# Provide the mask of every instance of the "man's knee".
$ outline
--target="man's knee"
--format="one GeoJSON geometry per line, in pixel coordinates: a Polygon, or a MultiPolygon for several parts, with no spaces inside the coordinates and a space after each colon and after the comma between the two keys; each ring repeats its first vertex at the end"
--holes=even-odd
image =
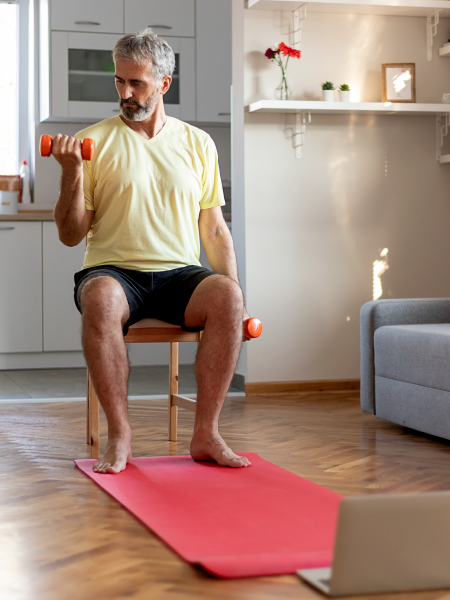
{"type": "Polygon", "coordinates": [[[129,308],[125,293],[121,285],[113,278],[106,276],[100,276],[91,279],[84,284],[80,296],[80,301],[82,317],[83,321],[94,321],[99,325],[105,322],[117,321],[120,322],[126,322],[129,317],[129,308]]]}
{"type": "Polygon", "coordinates": [[[222,277],[216,281],[213,290],[210,307],[210,311],[212,314],[236,316],[236,317],[240,318],[244,308],[244,300],[242,290],[238,283],[228,277],[222,277]]]}

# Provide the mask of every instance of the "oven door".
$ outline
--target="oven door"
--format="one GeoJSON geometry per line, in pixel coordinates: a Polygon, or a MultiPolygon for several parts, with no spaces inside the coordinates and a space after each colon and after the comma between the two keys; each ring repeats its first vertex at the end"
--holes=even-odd
{"type": "MultiPolygon", "coordinates": [[[[114,66],[111,53],[115,43],[123,36],[114,34],[105,34],[66,32],[51,32],[51,112],[49,121],[67,121],[90,122],[119,114],[118,97],[114,80],[114,66]]],[[[168,115],[188,121],[196,121],[195,74],[195,40],[189,38],[167,37],[166,40],[174,50],[176,61],[176,66],[171,87],[165,97],[165,110],[168,115]]]]}

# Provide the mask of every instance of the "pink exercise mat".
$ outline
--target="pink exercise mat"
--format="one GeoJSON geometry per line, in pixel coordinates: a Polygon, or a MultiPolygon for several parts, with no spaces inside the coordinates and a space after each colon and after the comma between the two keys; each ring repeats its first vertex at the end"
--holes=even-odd
{"type": "Polygon", "coordinates": [[[157,535],[186,561],[202,567],[218,577],[229,578],[289,574],[301,569],[331,566],[339,503],[342,496],[285,470],[252,453],[243,453],[253,464],[249,467],[236,469],[221,467],[214,463],[194,462],[190,456],[137,458],[120,474],[98,474],[93,472],[94,459],[77,460],[75,465],[157,535]]]}

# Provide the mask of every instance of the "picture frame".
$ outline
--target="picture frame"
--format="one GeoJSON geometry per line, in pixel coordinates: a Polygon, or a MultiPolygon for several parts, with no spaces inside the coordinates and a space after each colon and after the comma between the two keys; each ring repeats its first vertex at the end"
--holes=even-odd
{"type": "Polygon", "coordinates": [[[382,102],[416,103],[416,98],[415,63],[382,63],[382,102]]]}

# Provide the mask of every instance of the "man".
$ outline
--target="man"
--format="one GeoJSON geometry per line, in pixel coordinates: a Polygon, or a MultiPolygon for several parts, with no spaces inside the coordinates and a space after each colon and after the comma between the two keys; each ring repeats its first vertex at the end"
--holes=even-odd
{"type": "Polygon", "coordinates": [[[116,44],[113,54],[121,114],[101,122],[78,133],[75,138],[59,135],[55,137],[52,151],[62,168],[61,191],[54,211],[61,242],[74,247],[89,233],[83,269],[75,275],[75,300],[82,317],[82,343],[87,364],[108,423],[108,440],[105,454],[93,467],[99,473],[119,473],[131,459],[131,432],[127,416],[127,386],[129,367],[124,335],[130,325],[145,317],[151,317],[182,325],[184,330],[204,331],[196,357],[197,407],[190,451],[194,460],[213,460],[223,466],[244,467],[250,464],[247,458],[237,456],[225,443],[218,431],[219,416],[239,355],[243,334],[243,320],[248,319],[238,278],[233,242],[221,212],[224,203],[216,150],[210,137],[205,132],[165,115],[163,97],[170,86],[175,63],[173,50],[148,29],[137,34],[127,35],[116,44]],[[95,154],[92,162],[82,164],[80,138],[94,138],[95,154]],[[199,235],[201,239],[213,272],[202,268],[199,261],[199,235]]]}

